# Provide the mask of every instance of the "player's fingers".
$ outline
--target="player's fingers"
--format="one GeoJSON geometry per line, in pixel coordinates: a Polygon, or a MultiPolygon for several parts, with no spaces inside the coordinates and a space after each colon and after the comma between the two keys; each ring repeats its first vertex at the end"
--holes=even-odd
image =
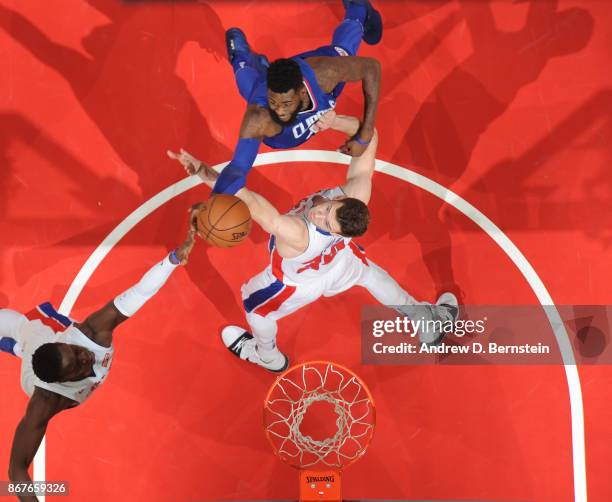
{"type": "Polygon", "coordinates": [[[177,160],[179,159],[179,155],[176,153],[170,150],[166,150],[168,151],[166,152],[169,158],[177,160]]]}
{"type": "Polygon", "coordinates": [[[197,214],[205,203],[202,202],[192,205],[189,211],[191,212],[192,216],[192,217],[197,216],[197,214]]]}

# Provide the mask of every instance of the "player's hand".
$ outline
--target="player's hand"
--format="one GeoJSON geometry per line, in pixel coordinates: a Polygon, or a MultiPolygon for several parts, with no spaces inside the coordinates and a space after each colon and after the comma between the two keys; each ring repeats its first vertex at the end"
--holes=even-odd
{"type": "Polygon", "coordinates": [[[178,161],[184,168],[188,175],[194,175],[198,173],[204,165],[202,162],[197,159],[187,151],[181,148],[179,153],[172,152],[171,150],[167,150],[167,154],[170,158],[178,161]]]}
{"type": "Polygon", "coordinates": [[[184,265],[188,262],[188,258],[195,244],[195,237],[197,233],[197,216],[202,203],[193,206],[189,211],[190,212],[189,219],[189,229],[186,237],[183,243],[176,249],[176,257],[180,260],[180,264],[184,265]]]}
{"type": "Polygon", "coordinates": [[[201,162],[201,167],[197,174],[205,183],[209,183],[213,187],[219,175],[216,171],[207,165],[201,162]]]}
{"type": "Polygon", "coordinates": [[[357,157],[361,156],[366,149],[368,145],[363,145],[359,143],[354,139],[348,139],[339,149],[340,152],[349,155],[353,157],[357,157]]]}
{"type": "Polygon", "coordinates": [[[190,227],[192,227],[198,235],[202,236],[198,230],[197,222],[198,216],[202,208],[206,204],[203,202],[195,204],[188,210],[190,215],[190,227]]]}
{"type": "Polygon", "coordinates": [[[311,126],[311,130],[316,133],[317,132],[323,131],[332,127],[336,119],[336,113],[334,110],[330,110],[321,116],[316,123],[311,126]]]}
{"type": "Polygon", "coordinates": [[[188,258],[195,244],[195,239],[196,231],[194,227],[190,226],[187,236],[183,243],[177,248],[176,253],[176,257],[180,260],[180,264],[184,265],[188,262],[188,258]]]}

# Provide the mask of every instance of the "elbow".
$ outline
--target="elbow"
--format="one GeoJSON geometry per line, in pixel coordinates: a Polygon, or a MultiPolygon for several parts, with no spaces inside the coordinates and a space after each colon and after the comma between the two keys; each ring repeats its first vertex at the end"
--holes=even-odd
{"type": "Polygon", "coordinates": [[[29,479],[28,471],[29,465],[24,462],[11,462],[9,466],[8,473],[9,480],[14,481],[21,481],[29,479]]]}
{"type": "Polygon", "coordinates": [[[16,465],[12,462],[9,464],[8,475],[8,479],[12,481],[14,481],[18,480],[18,474],[19,470],[16,465]]]}

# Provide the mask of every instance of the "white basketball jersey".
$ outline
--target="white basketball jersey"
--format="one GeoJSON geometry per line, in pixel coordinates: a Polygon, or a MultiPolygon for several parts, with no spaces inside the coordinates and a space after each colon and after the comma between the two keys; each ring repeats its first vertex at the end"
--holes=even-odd
{"type": "Polygon", "coordinates": [[[275,251],[272,260],[272,266],[276,273],[282,271],[283,277],[282,281],[286,284],[298,283],[317,279],[328,273],[342,262],[345,254],[364,253],[350,238],[332,234],[319,228],[306,219],[306,215],[309,209],[313,207],[317,197],[323,197],[329,199],[345,195],[340,187],[329,189],[324,189],[301,200],[288,214],[302,217],[308,228],[309,238],[308,246],[301,255],[291,258],[281,258],[275,251]]]}
{"type": "Polygon", "coordinates": [[[24,322],[20,330],[20,343],[22,350],[21,384],[24,391],[31,396],[36,386],[64,396],[79,403],[84,402],[99,385],[103,383],[107,376],[111,366],[114,351],[113,347],[103,347],[95,343],[74,326],[68,327],[65,331],[57,332],[37,319],[24,322]],[[94,375],[81,380],[72,382],[50,383],[43,382],[34,373],[32,366],[32,356],[38,347],[46,343],[63,343],[81,346],[95,354],[95,362],[93,366],[94,375]]]}

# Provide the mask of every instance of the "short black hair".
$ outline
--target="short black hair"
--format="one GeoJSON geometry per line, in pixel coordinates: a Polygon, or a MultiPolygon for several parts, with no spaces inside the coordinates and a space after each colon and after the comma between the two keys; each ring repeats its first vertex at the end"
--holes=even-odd
{"type": "Polygon", "coordinates": [[[293,90],[297,91],[303,83],[303,78],[302,73],[298,64],[294,59],[279,59],[271,63],[267,71],[267,85],[269,90],[278,93],[284,93],[293,90]]]}
{"type": "Polygon", "coordinates": [[[364,234],[367,230],[370,219],[370,213],[365,203],[359,199],[353,198],[347,198],[339,201],[343,204],[336,210],[336,217],[341,229],[340,234],[346,237],[356,237],[364,234]]]}
{"type": "Polygon", "coordinates": [[[58,344],[56,343],[46,343],[37,348],[32,357],[32,365],[35,375],[44,382],[51,383],[60,381],[62,374],[62,359],[58,344]]]}

